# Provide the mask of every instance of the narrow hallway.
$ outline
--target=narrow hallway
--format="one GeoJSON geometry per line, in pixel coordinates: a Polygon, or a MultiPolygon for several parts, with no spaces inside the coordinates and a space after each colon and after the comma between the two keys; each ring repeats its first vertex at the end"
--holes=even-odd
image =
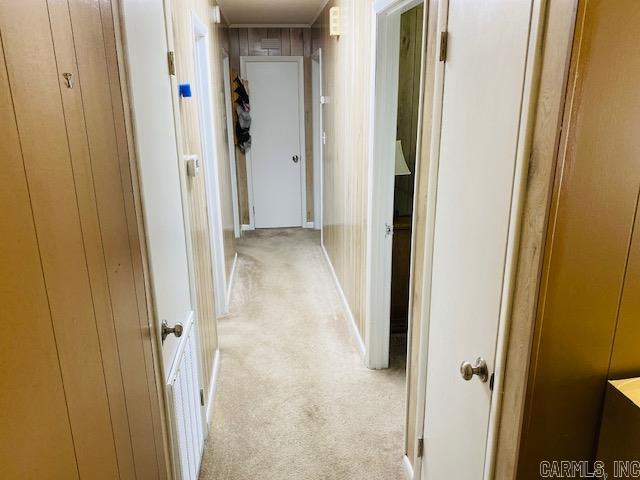
{"type": "Polygon", "coordinates": [[[238,262],[229,315],[219,321],[221,360],[220,374],[211,430],[205,449],[200,478],[209,480],[264,479],[379,479],[390,480],[403,478],[402,468],[405,379],[404,362],[401,357],[389,370],[378,371],[368,370],[363,364],[353,340],[320,245],[319,232],[299,229],[278,229],[249,232],[238,244],[238,262]]]}

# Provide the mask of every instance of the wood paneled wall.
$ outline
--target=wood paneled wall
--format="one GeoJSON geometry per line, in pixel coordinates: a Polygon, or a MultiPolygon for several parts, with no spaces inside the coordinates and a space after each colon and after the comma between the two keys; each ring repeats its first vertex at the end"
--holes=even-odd
{"type": "Polygon", "coordinates": [[[117,35],[111,1],[105,0],[90,4],[79,0],[21,1],[0,2],[1,62],[0,68],[0,147],[4,172],[0,179],[0,228],[0,315],[6,333],[0,337],[0,364],[4,373],[0,398],[0,468],[3,478],[102,479],[127,478],[167,478],[161,407],[148,314],[135,171],[131,165],[116,49],[117,35]],[[70,86],[62,74],[72,73],[70,86]]]}
{"type": "MultiPolygon", "coordinates": [[[[311,55],[315,49],[312,49],[310,28],[230,28],[229,33],[229,53],[232,82],[236,75],[240,77],[240,56],[304,56],[305,138],[306,204],[307,212],[306,217],[309,222],[313,221],[314,204],[313,187],[313,165],[312,118],[311,103],[312,99],[311,84],[311,55]],[[272,49],[262,49],[261,44],[263,38],[280,39],[280,48],[272,49]]],[[[244,153],[236,147],[236,154],[240,223],[249,224],[248,187],[247,182],[246,161],[244,153]]]]}
{"type": "MultiPolygon", "coordinates": [[[[172,3],[172,13],[177,83],[192,83],[194,96],[198,90],[195,61],[192,15],[196,15],[202,23],[208,27],[209,49],[210,54],[213,110],[215,117],[215,140],[217,148],[218,172],[223,223],[226,272],[229,281],[235,252],[235,242],[231,190],[231,178],[227,145],[226,114],[224,103],[222,56],[227,39],[225,26],[210,23],[210,9],[213,4],[207,0],[186,0],[172,3]]],[[[206,396],[209,391],[215,353],[218,348],[218,343],[214,297],[214,285],[206,187],[204,170],[211,168],[203,158],[202,137],[197,100],[196,96],[190,98],[181,98],[179,102],[181,135],[181,147],[183,154],[196,154],[202,161],[202,170],[199,176],[187,178],[187,194],[189,205],[190,232],[194,262],[198,322],[202,364],[203,386],[206,396]]]]}
{"type": "Polygon", "coordinates": [[[634,0],[612,2],[593,0],[580,3],[563,127],[563,132],[552,202],[527,391],[526,414],[522,431],[518,478],[527,479],[537,477],[533,472],[542,460],[594,460],[607,379],[640,375],[640,359],[637,346],[640,334],[637,316],[638,281],[635,276],[639,254],[636,227],[640,186],[640,143],[634,128],[640,121],[640,99],[637,88],[640,77],[640,58],[637,54],[637,32],[640,27],[640,10],[634,0]]]}
{"type": "Polygon", "coordinates": [[[365,270],[366,252],[368,156],[371,53],[372,0],[332,0],[326,6],[312,28],[313,49],[322,47],[323,69],[323,95],[329,97],[323,111],[327,141],[324,147],[323,170],[323,212],[324,244],[346,297],[362,337],[365,338],[365,270]],[[329,9],[332,5],[341,7],[342,33],[340,37],[329,37],[329,9]]]}
{"type": "Polygon", "coordinates": [[[401,141],[404,155],[411,174],[407,175],[397,176],[395,180],[394,203],[394,211],[399,215],[411,215],[413,210],[413,200],[415,177],[415,171],[420,90],[420,74],[422,54],[422,38],[424,9],[423,5],[419,5],[402,14],[401,19],[398,94],[397,125],[397,140],[401,141]]]}

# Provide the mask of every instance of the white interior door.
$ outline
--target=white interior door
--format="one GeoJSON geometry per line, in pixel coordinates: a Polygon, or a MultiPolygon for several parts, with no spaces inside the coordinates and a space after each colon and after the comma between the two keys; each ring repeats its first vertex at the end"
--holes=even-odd
{"type": "Polygon", "coordinates": [[[190,273],[190,261],[182,193],[185,177],[178,147],[172,92],[174,88],[167,69],[168,37],[163,2],[141,2],[134,0],[124,0],[122,4],[128,74],[143,206],[154,316],[159,337],[163,320],[172,328],[181,323],[183,330],[182,335],[170,334],[160,341],[167,398],[168,414],[175,470],[174,477],[180,479],[197,479],[204,440],[203,417],[199,399],[200,379],[195,337],[196,333],[190,273]]]}
{"type": "Polygon", "coordinates": [[[489,377],[495,368],[496,348],[514,182],[532,5],[533,1],[487,0],[481,1],[449,0],[448,25],[448,50],[445,64],[442,115],[429,322],[426,396],[422,479],[475,480],[483,479],[492,396],[490,381],[483,383],[476,374],[468,381],[462,378],[460,368],[463,360],[474,364],[478,356],[485,359],[489,377]]]}
{"type": "Polygon", "coordinates": [[[215,133],[218,129],[214,119],[212,97],[212,90],[210,74],[211,69],[210,64],[208,28],[195,14],[191,17],[194,35],[194,44],[196,79],[196,101],[198,105],[198,115],[200,126],[206,193],[208,206],[207,211],[209,222],[211,255],[213,266],[213,274],[216,315],[221,316],[228,312],[227,298],[227,280],[226,273],[219,176],[218,150],[216,143],[215,133]]]}
{"type": "Polygon", "coordinates": [[[254,228],[292,227],[303,226],[305,209],[304,147],[303,132],[304,118],[301,108],[304,100],[302,57],[242,57],[241,62],[242,75],[248,82],[251,107],[251,130],[252,144],[247,156],[251,178],[250,187],[252,194],[254,228]]]}

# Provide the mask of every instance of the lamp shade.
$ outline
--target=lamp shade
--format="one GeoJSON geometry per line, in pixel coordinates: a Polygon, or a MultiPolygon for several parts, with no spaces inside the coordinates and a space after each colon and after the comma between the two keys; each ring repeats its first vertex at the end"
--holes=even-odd
{"type": "Polygon", "coordinates": [[[401,143],[400,139],[396,141],[395,166],[395,176],[402,175],[410,175],[411,173],[406,162],[403,152],[401,143]]]}

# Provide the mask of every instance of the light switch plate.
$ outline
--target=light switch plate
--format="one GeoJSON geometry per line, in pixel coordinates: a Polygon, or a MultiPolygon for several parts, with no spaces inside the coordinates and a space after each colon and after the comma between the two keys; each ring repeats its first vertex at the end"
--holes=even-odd
{"type": "Polygon", "coordinates": [[[186,155],[184,156],[186,163],[187,175],[190,177],[194,177],[198,176],[200,169],[200,163],[199,159],[197,155],[186,155]]]}

